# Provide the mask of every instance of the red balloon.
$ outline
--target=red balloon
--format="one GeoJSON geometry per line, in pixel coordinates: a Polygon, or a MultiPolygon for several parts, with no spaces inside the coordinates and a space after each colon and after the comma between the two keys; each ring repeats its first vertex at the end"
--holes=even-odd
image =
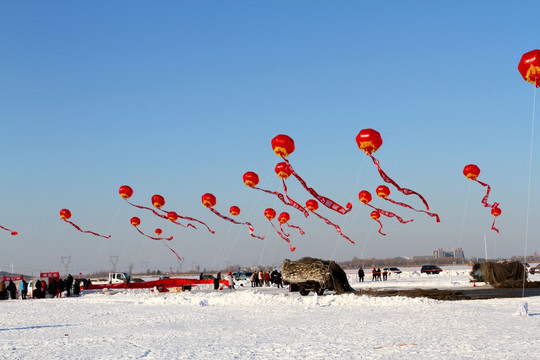
{"type": "Polygon", "coordinates": [[[179,217],[177,213],[173,211],[171,211],[167,213],[167,218],[170,220],[174,222],[174,221],[178,220],[179,217]]]}
{"type": "Polygon", "coordinates": [[[209,193],[205,193],[202,197],[201,199],[204,206],[208,208],[211,208],[216,205],[216,198],[213,194],[209,193]]]}
{"type": "Polygon", "coordinates": [[[307,201],[306,202],[306,208],[311,211],[314,211],[318,209],[319,205],[317,201],[312,199],[311,199],[307,201]]]}
{"type": "Polygon", "coordinates": [[[272,149],[277,156],[288,157],[295,149],[295,145],[293,139],[286,135],[280,134],[273,138],[271,142],[272,149]]]}
{"type": "Polygon", "coordinates": [[[500,216],[502,211],[497,207],[495,207],[491,209],[491,214],[496,217],[500,216]]]}
{"type": "Polygon", "coordinates": [[[154,207],[158,208],[159,209],[165,204],[165,200],[162,195],[155,194],[154,196],[153,194],[151,201],[154,207]]]}
{"type": "Polygon", "coordinates": [[[540,87],[540,50],[532,50],[532,51],[525,53],[522,57],[518,65],[518,70],[522,76],[527,82],[531,83],[537,87],[540,87]]]}
{"type": "Polygon", "coordinates": [[[480,171],[479,167],[473,164],[468,164],[470,165],[466,165],[463,170],[463,174],[468,178],[466,179],[475,180],[476,180],[479,175],[480,175],[480,171]]]}
{"type": "Polygon", "coordinates": [[[237,206],[231,206],[229,211],[231,215],[236,216],[240,214],[240,208],[237,206]]]}
{"type": "Polygon", "coordinates": [[[376,192],[378,196],[384,199],[386,199],[390,194],[390,190],[387,186],[383,185],[381,185],[377,187],[376,192]]]}
{"type": "Polygon", "coordinates": [[[69,219],[71,216],[71,212],[67,209],[62,209],[60,212],[60,217],[65,220],[69,219]]]}
{"type": "Polygon", "coordinates": [[[282,212],[278,217],[278,219],[279,223],[284,224],[282,223],[287,223],[290,219],[290,215],[286,212],[282,212]]]}
{"type": "Polygon", "coordinates": [[[371,212],[371,217],[372,219],[377,220],[379,219],[381,215],[379,211],[375,210],[371,212]]]}
{"type": "Polygon", "coordinates": [[[258,175],[254,172],[248,171],[243,176],[243,180],[246,186],[250,187],[254,187],[255,186],[259,183],[259,179],[258,175]]]}
{"type": "Polygon", "coordinates": [[[119,188],[119,193],[121,197],[125,199],[129,199],[133,194],[133,190],[130,186],[126,185],[124,185],[119,188]]]}
{"type": "Polygon", "coordinates": [[[275,171],[278,177],[282,179],[286,179],[291,175],[293,171],[291,166],[285,162],[281,162],[277,164],[275,168],[275,171]]]}
{"type": "Polygon", "coordinates": [[[357,134],[356,140],[358,147],[367,154],[370,155],[376,152],[383,142],[380,133],[375,130],[371,129],[363,129],[357,134]]]}
{"type": "Polygon", "coordinates": [[[274,219],[276,215],[276,211],[275,210],[271,208],[267,208],[264,212],[265,217],[270,220],[272,220],[274,219]]]}
{"type": "Polygon", "coordinates": [[[372,197],[368,190],[363,190],[359,192],[358,197],[359,195],[359,200],[364,204],[368,204],[370,201],[371,203],[372,197]]]}
{"type": "Polygon", "coordinates": [[[139,226],[141,222],[139,218],[137,217],[132,217],[130,220],[131,224],[136,227],[137,226],[139,226]]]}
{"type": "Polygon", "coordinates": [[[155,231],[155,232],[158,236],[162,234],[162,230],[160,228],[156,228],[155,231]]]}

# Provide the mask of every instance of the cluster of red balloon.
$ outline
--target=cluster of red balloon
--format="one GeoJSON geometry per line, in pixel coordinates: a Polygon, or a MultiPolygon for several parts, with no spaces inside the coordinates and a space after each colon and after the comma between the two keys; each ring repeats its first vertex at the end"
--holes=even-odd
{"type": "MultiPolygon", "coordinates": [[[[373,129],[363,129],[357,135],[356,140],[358,147],[368,155],[376,166],[380,176],[385,182],[394,186],[397,190],[405,195],[414,195],[418,196],[425,206],[427,210],[417,209],[408,204],[402,202],[398,202],[388,198],[390,194],[390,190],[387,186],[383,185],[378,186],[376,190],[377,195],[382,199],[390,202],[396,205],[410,209],[415,211],[424,213],[435,218],[437,222],[441,222],[438,214],[427,211],[430,207],[424,197],[417,192],[410,189],[401,187],[382,170],[380,163],[373,155],[382,145],[383,141],[379,132],[373,129]]],[[[359,194],[359,199],[362,203],[375,209],[371,213],[371,218],[380,224],[379,233],[385,235],[382,231],[383,226],[379,219],[381,215],[389,217],[394,217],[401,223],[408,223],[415,219],[408,220],[404,220],[394,213],[377,208],[370,204],[372,197],[368,190],[362,190],[359,194]]]]}
{"type": "MultiPolygon", "coordinates": [[[[219,217],[235,224],[248,226],[250,234],[253,237],[263,240],[265,236],[258,236],[254,234],[254,228],[250,222],[239,222],[233,219],[223,215],[213,208],[217,202],[216,198],[213,194],[209,193],[205,193],[201,198],[202,204],[219,217]]],[[[240,208],[236,206],[230,207],[230,212],[233,216],[237,216],[240,212],[240,208]]]]}
{"type": "Polygon", "coordinates": [[[501,213],[501,211],[499,207],[499,203],[495,202],[489,205],[488,200],[491,188],[487,183],[482,182],[477,179],[480,174],[480,169],[477,165],[473,164],[469,164],[464,167],[463,173],[467,179],[472,180],[487,188],[486,194],[481,201],[484,206],[491,208],[491,213],[495,218],[492,225],[491,229],[499,233],[499,230],[495,227],[495,223],[496,219],[501,213]]]}
{"type": "Polygon", "coordinates": [[[111,237],[111,235],[104,236],[92,231],[86,230],[86,231],[81,229],[80,227],[69,220],[71,217],[71,212],[67,209],[61,209],[59,213],[62,220],[63,220],[71,225],[81,232],[86,233],[105,238],[107,238],[107,239],[111,237]]]}

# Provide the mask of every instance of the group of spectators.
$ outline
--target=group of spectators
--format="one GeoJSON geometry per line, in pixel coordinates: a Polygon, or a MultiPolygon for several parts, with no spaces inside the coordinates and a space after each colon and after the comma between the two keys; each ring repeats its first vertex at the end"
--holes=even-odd
{"type": "MultiPolygon", "coordinates": [[[[387,281],[388,272],[385,268],[382,272],[380,268],[375,268],[375,266],[372,270],[372,281],[387,281]]],[[[365,274],[365,273],[362,267],[358,270],[358,276],[359,282],[364,282],[365,274]]]]}
{"type": "Polygon", "coordinates": [[[256,271],[252,274],[250,279],[251,287],[258,287],[275,285],[279,288],[283,288],[282,276],[280,272],[276,270],[271,271],[273,272],[261,271],[256,271]]]}
{"type": "MultiPolygon", "coordinates": [[[[79,295],[81,286],[81,283],[85,289],[89,285],[90,281],[85,279],[74,278],[70,273],[65,279],[59,278],[48,278],[48,282],[39,278],[33,283],[31,297],[36,299],[45,298],[47,294],[51,297],[62,297],[65,291],[65,296],[79,295]]],[[[23,278],[17,286],[13,280],[7,281],[7,286],[5,281],[0,281],[0,300],[13,299],[18,299],[17,290],[20,290],[20,299],[27,299],[29,285],[27,281],[23,278]]]]}

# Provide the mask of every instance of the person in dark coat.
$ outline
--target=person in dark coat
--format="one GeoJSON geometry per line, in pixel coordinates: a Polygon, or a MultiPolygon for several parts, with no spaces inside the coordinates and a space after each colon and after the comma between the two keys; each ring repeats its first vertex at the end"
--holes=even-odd
{"type": "Polygon", "coordinates": [[[12,299],[16,299],[16,296],[17,288],[15,284],[12,280],[10,280],[7,287],[6,288],[10,295],[11,300],[12,299]]]}
{"type": "Polygon", "coordinates": [[[358,271],[358,276],[359,282],[364,282],[364,279],[365,275],[364,271],[362,267],[360,267],[360,269],[358,271]]]}
{"type": "Polygon", "coordinates": [[[68,274],[68,275],[65,282],[66,294],[67,298],[68,297],[70,296],[73,283],[73,278],[71,274],[68,274]]]}
{"type": "Polygon", "coordinates": [[[6,289],[4,281],[0,280],[0,300],[2,300],[6,299],[7,295],[6,289]]]}

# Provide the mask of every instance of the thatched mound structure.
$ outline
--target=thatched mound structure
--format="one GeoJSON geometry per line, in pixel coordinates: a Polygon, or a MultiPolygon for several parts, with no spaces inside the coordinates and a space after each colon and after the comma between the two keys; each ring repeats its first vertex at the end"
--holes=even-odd
{"type": "Polygon", "coordinates": [[[517,261],[511,262],[487,262],[479,264],[474,264],[470,275],[477,281],[482,281],[488,283],[495,288],[519,288],[523,287],[528,288],[536,288],[540,287],[540,282],[531,282],[527,281],[527,273],[525,268],[521,262],[517,261]]]}
{"type": "Polygon", "coordinates": [[[339,294],[354,292],[354,289],[350,286],[345,272],[336,262],[329,260],[325,260],[309,257],[305,257],[296,261],[292,261],[288,259],[284,260],[282,267],[282,274],[283,280],[299,284],[311,282],[319,283],[321,288],[332,290],[339,294]]]}

